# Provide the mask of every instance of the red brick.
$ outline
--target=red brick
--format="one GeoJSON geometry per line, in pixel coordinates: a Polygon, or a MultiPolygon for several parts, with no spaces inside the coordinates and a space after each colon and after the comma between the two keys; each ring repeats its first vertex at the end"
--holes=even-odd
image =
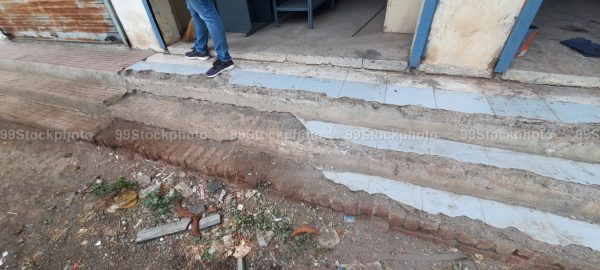
{"type": "Polygon", "coordinates": [[[542,254],[537,256],[534,259],[535,263],[541,265],[546,266],[550,266],[555,264],[557,260],[557,258],[552,256],[542,254]]]}
{"type": "Polygon", "coordinates": [[[516,246],[510,243],[506,242],[498,242],[496,243],[496,247],[495,249],[497,253],[504,255],[512,255],[515,250],[516,250],[516,246]]]}
{"type": "Polygon", "coordinates": [[[361,215],[365,215],[372,216],[374,207],[373,206],[373,200],[372,196],[365,194],[360,194],[358,197],[358,214],[361,215]]]}
{"type": "Polygon", "coordinates": [[[479,241],[473,236],[467,233],[460,233],[458,236],[457,240],[461,243],[475,246],[477,245],[479,241]]]}
{"type": "Polygon", "coordinates": [[[406,214],[404,210],[402,209],[394,209],[389,212],[388,222],[389,221],[390,226],[401,227],[402,227],[406,220],[406,214]]]}
{"type": "Polygon", "coordinates": [[[438,233],[441,238],[448,241],[457,239],[456,238],[456,233],[453,229],[446,227],[440,227],[439,231],[438,233]]]}
{"type": "Polygon", "coordinates": [[[320,194],[317,200],[319,205],[323,207],[330,207],[329,196],[328,194],[320,194]]]}
{"type": "Polygon", "coordinates": [[[485,240],[481,240],[477,246],[478,249],[487,250],[495,250],[493,249],[497,246],[491,241],[487,240],[483,239],[485,240]]]}
{"type": "Polygon", "coordinates": [[[517,267],[518,267],[524,264],[525,260],[522,259],[516,256],[510,256],[506,262],[512,266],[517,267]]]}
{"type": "Polygon", "coordinates": [[[425,223],[424,221],[421,227],[421,230],[425,232],[431,233],[436,232],[439,228],[439,223],[432,221],[426,221],[425,223]]]}
{"type": "Polygon", "coordinates": [[[342,211],[343,209],[343,203],[342,199],[338,197],[333,197],[335,198],[331,198],[330,202],[330,206],[328,206],[334,210],[338,211],[342,211]]]}
{"type": "Polygon", "coordinates": [[[358,205],[356,201],[352,199],[343,204],[343,212],[349,215],[355,216],[358,215],[358,205]]]}
{"type": "Polygon", "coordinates": [[[528,259],[533,258],[536,254],[537,253],[528,250],[518,249],[516,252],[516,254],[523,257],[528,259]]]}
{"type": "Polygon", "coordinates": [[[410,216],[406,218],[406,222],[404,224],[404,228],[408,229],[409,230],[414,231],[418,230],[421,226],[421,221],[418,219],[414,217],[410,217],[410,216]]]}

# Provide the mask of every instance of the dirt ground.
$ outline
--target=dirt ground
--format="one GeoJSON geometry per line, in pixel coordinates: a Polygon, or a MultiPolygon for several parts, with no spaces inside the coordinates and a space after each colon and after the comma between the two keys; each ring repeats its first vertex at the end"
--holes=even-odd
{"type": "MultiPolygon", "coordinates": [[[[223,182],[226,196],[219,201],[220,192],[213,193],[207,188],[209,179],[190,171],[148,160],[129,153],[101,147],[85,142],[10,139],[1,137],[0,144],[0,251],[0,269],[235,269],[235,259],[229,256],[237,245],[244,243],[253,249],[245,259],[246,269],[510,269],[505,265],[470,254],[464,259],[445,261],[440,259],[445,256],[457,256],[458,251],[390,231],[387,223],[377,218],[351,218],[329,209],[317,208],[300,202],[287,200],[269,191],[267,186],[257,189],[246,189],[223,182]],[[133,208],[108,212],[111,198],[100,198],[91,194],[96,183],[109,183],[121,176],[139,184],[138,191],[160,180],[168,179],[166,188],[171,188],[179,183],[186,183],[194,193],[183,201],[190,203],[203,203],[212,212],[222,214],[222,223],[203,231],[203,237],[192,237],[186,232],[172,235],[140,244],[135,243],[136,233],[142,229],[177,220],[175,213],[165,213],[157,218],[141,199],[133,208]],[[256,237],[257,231],[265,226],[272,229],[276,234],[266,247],[260,247],[256,237]],[[302,225],[322,232],[315,234],[303,234],[293,237],[289,234],[302,225]],[[231,235],[232,244],[222,240],[231,235]],[[265,224],[260,217],[278,217],[268,218],[265,224]]],[[[41,131],[0,121],[0,130],[41,131]]]]}

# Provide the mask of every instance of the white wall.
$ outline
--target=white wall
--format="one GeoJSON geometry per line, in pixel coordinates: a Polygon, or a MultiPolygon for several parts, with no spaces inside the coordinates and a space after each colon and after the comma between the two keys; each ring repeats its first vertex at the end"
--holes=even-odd
{"type": "Polygon", "coordinates": [[[495,64],[521,10],[525,0],[440,0],[432,24],[424,60],[419,69],[429,72],[486,77],[491,75],[492,69],[495,64]]]}
{"type": "Polygon", "coordinates": [[[388,0],[384,24],[384,32],[403,33],[415,33],[424,0],[388,0]]]}
{"type": "Polygon", "coordinates": [[[158,51],[163,51],[150,23],[150,19],[147,14],[143,4],[142,0],[111,0],[116,13],[124,29],[133,48],[144,49],[152,49],[158,51]]]}

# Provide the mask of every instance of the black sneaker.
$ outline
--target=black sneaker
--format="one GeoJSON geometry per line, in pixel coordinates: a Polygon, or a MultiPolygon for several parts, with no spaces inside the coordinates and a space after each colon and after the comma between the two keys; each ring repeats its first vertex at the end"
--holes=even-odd
{"type": "Polygon", "coordinates": [[[207,77],[211,78],[215,77],[225,71],[233,69],[235,66],[233,62],[234,61],[223,62],[218,59],[213,63],[213,67],[206,72],[207,77]]]}
{"type": "Polygon", "coordinates": [[[198,60],[208,60],[210,57],[211,56],[207,53],[200,53],[194,48],[191,49],[193,50],[186,53],[185,52],[185,56],[187,59],[198,60]]]}

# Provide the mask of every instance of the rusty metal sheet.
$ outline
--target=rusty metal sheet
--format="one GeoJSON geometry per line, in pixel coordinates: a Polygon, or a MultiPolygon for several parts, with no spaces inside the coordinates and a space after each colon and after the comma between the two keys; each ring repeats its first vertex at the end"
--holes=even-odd
{"type": "Polygon", "coordinates": [[[103,0],[0,0],[0,28],[5,33],[16,38],[25,38],[72,41],[118,42],[120,38],[117,30],[111,19],[103,0]]]}

